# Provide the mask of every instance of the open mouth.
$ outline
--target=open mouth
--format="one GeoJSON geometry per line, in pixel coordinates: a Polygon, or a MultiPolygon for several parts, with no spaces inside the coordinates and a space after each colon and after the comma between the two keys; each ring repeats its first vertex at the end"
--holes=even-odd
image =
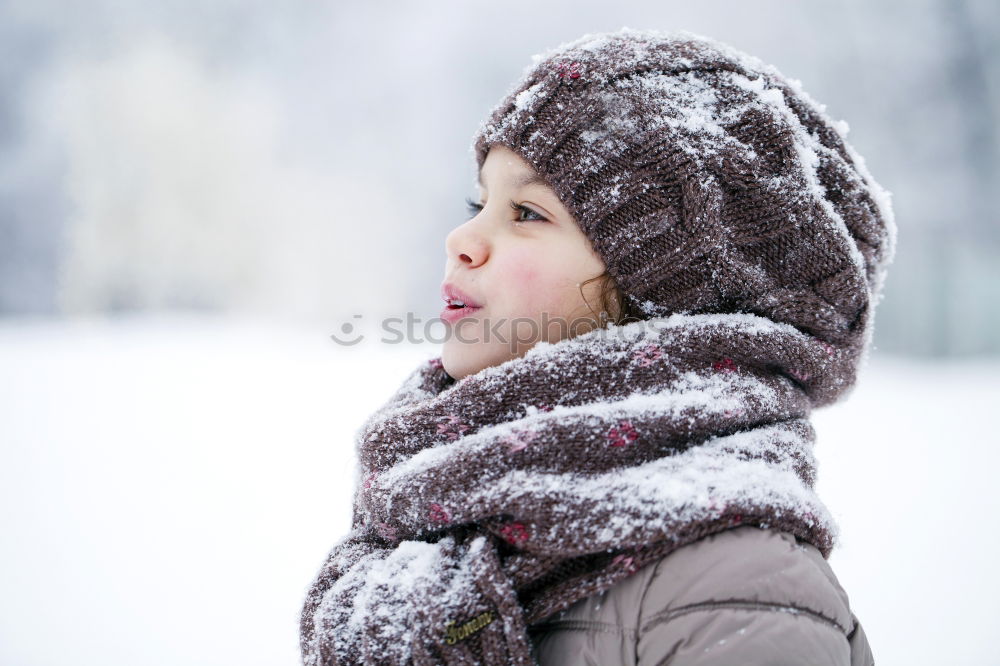
{"type": "Polygon", "coordinates": [[[482,307],[473,306],[457,299],[453,299],[448,301],[441,312],[441,318],[448,322],[453,323],[480,310],[482,307]]]}
{"type": "Polygon", "coordinates": [[[441,294],[445,304],[441,312],[441,316],[445,321],[454,322],[481,309],[482,305],[473,301],[469,295],[464,293],[452,284],[446,282],[442,286],[442,290],[441,294]]]}

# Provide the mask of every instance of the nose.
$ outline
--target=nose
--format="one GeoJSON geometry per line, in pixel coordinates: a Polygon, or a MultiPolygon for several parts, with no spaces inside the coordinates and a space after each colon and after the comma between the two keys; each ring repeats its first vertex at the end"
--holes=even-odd
{"type": "Polygon", "coordinates": [[[445,246],[447,258],[464,264],[466,268],[475,268],[486,262],[489,255],[489,242],[476,222],[478,215],[455,228],[448,234],[445,240],[445,246]]]}

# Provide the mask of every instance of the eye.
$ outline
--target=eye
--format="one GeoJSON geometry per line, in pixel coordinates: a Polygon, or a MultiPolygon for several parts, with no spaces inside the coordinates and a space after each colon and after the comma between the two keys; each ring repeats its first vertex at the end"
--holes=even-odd
{"type": "Polygon", "coordinates": [[[467,208],[470,218],[478,214],[482,209],[483,205],[475,202],[470,198],[467,197],[466,200],[467,208]]]}
{"type": "MultiPolygon", "coordinates": [[[[509,203],[510,208],[520,215],[523,214],[530,216],[526,219],[519,218],[514,220],[515,224],[530,221],[548,221],[545,217],[533,210],[522,204],[519,204],[511,200],[509,203]]],[[[484,205],[476,202],[466,196],[466,203],[469,216],[474,217],[483,209],[484,205]]]]}
{"type": "Polygon", "coordinates": [[[536,221],[548,221],[543,216],[531,209],[521,204],[518,204],[513,201],[509,202],[511,208],[518,213],[524,213],[535,217],[526,220],[522,219],[515,220],[515,222],[536,221]]]}

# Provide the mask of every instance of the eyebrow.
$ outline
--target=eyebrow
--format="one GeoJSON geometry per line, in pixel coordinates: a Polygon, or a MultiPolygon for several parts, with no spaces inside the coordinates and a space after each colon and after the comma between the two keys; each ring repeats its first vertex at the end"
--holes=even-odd
{"type": "MultiPolygon", "coordinates": [[[[513,180],[511,184],[515,189],[535,184],[549,185],[543,177],[536,173],[532,173],[520,177],[513,180]]],[[[480,186],[485,188],[482,179],[481,172],[477,176],[477,181],[480,186]]]]}

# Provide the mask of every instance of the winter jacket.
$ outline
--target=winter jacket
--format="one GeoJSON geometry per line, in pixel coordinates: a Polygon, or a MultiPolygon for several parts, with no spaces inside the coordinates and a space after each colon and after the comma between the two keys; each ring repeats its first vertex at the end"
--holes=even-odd
{"type": "Polygon", "coordinates": [[[697,540],[644,567],[606,592],[583,599],[566,609],[528,628],[540,666],[765,666],[873,666],[874,659],[862,627],[850,609],[848,597],[818,549],[788,533],[746,525],[736,527],[697,540]]]}

